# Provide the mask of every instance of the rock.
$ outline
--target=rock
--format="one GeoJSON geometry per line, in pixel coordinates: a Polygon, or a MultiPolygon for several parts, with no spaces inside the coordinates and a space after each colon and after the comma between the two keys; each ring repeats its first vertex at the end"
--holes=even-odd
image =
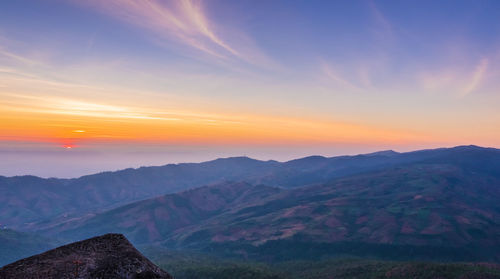
{"type": "Polygon", "coordinates": [[[0,278],[16,278],[35,279],[42,278],[46,279],[57,278],[104,278],[108,279],[121,278],[133,279],[146,278],[153,278],[164,279],[173,278],[172,276],[155,265],[145,257],[121,234],[107,234],[101,236],[73,243],[50,250],[41,254],[26,258],[7,265],[0,269],[0,278]]]}

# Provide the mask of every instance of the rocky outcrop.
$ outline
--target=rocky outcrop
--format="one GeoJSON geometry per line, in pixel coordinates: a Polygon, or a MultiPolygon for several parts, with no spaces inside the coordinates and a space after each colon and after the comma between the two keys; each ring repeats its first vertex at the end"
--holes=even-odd
{"type": "Polygon", "coordinates": [[[132,278],[171,278],[173,277],[155,265],[145,257],[121,234],[107,234],[102,236],[96,237],[66,245],[7,265],[0,269],[0,278],[20,278],[33,279],[44,278],[48,279],[53,278],[132,278]]]}

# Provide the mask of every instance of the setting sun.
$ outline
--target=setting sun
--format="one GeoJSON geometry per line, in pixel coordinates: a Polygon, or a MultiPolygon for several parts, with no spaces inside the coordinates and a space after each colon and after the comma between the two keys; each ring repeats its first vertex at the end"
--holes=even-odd
{"type": "MultiPolygon", "coordinates": [[[[355,5],[339,2],[282,4],[278,2],[249,5],[236,1],[221,3],[204,0],[162,1],[65,1],[61,4],[22,2],[4,4],[1,11],[14,10],[16,15],[27,14],[20,25],[8,13],[0,20],[0,56],[0,147],[10,152],[29,145],[31,152],[52,152],[53,148],[71,149],[78,145],[79,151],[88,155],[76,161],[93,165],[92,155],[108,153],[112,159],[119,154],[136,154],[135,164],[153,164],[149,151],[168,161],[201,160],[221,156],[245,154],[263,159],[287,159],[313,153],[327,156],[368,152],[384,149],[408,150],[474,143],[485,146],[498,146],[500,142],[499,94],[499,56],[495,49],[495,36],[486,36],[485,29],[494,33],[496,16],[485,12],[469,20],[475,23],[467,28],[459,13],[441,14],[428,3],[421,3],[407,20],[396,6],[383,2],[361,1],[355,5]],[[419,13],[430,9],[434,13],[420,26],[419,13]],[[183,151],[171,153],[180,147],[183,151]]],[[[108,166],[114,168],[122,165],[122,159],[113,159],[108,166]]]]}

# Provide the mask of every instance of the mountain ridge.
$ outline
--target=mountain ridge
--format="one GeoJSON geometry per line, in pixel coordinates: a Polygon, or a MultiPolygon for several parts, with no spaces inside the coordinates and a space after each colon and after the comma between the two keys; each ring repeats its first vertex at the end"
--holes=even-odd
{"type": "Polygon", "coordinates": [[[9,225],[8,221],[25,229],[67,241],[76,240],[110,232],[124,233],[134,244],[159,245],[176,249],[205,249],[240,250],[255,254],[266,249],[299,247],[303,255],[312,249],[358,251],[386,250],[397,251],[424,251],[423,247],[440,250],[446,256],[463,253],[497,261],[500,256],[489,248],[499,249],[500,208],[497,202],[500,198],[500,149],[471,146],[454,147],[403,153],[384,152],[380,154],[332,157],[311,156],[283,163],[270,161],[264,162],[244,157],[220,159],[200,164],[195,163],[127,170],[109,175],[96,175],[72,182],[40,179],[35,177],[10,179],[0,178],[0,223],[9,225]]]}
{"type": "Polygon", "coordinates": [[[80,176],[72,178],[44,177],[29,174],[9,176],[0,175],[0,178],[26,178],[30,177],[34,178],[38,178],[46,180],[57,180],[66,181],[75,180],[86,177],[103,174],[117,173],[126,171],[153,168],[158,168],[171,166],[192,165],[210,163],[218,161],[226,161],[234,159],[249,159],[249,161],[276,163],[286,163],[309,158],[321,158],[330,159],[361,156],[391,154],[408,154],[421,152],[445,150],[464,149],[478,149],[495,150],[500,151],[500,149],[495,147],[485,147],[472,144],[467,145],[461,145],[450,147],[445,147],[425,149],[403,152],[398,152],[390,149],[377,151],[368,153],[364,153],[349,155],[341,155],[328,157],[320,155],[311,155],[286,161],[268,160],[262,160],[256,159],[246,156],[237,156],[223,157],[201,162],[197,163],[170,163],[162,165],[141,166],[134,168],[131,167],[112,171],[104,171],[80,176]]]}
{"type": "MultiPolygon", "coordinates": [[[[87,232],[93,234],[113,230],[127,233],[121,222],[125,220],[142,220],[148,215],[148,222],[129,224],[136,232],[143,230],[142,234],[133,233],[130,238],[138,243],[160,243],[172,248],[201,248],[215,244],[235,244],[258,246],[275,241],[297,241],[308,243],[364,243],[368,245],[382,245],[398,247],[441,247],[474,253],[481,253],[476,247],[483,247],[490,252],[484,257],[499,260],[500,255],[485,248],[500,247],[500,242],[497,237],[500,233],[500,207],[497,202],[500,198],[500,156],[494,153],[496,172],[492,173],[489,166],[478,174],[475,156],[458,159],[446,153],[429,161],[396,166],[299,188],[284,189],[262,186],[264,194],[246,202],[228,203],[223,209],[189,223],[169,223],[158,214],[159,207],[166,212],[176,212],[184,210],[176,206],[166,206],[160,202],[165,196],[137,202],[99,215],[80,225],[49,229],[48,233],[66,237],[87,232]],[[159,232],[160,238],[151,239],[145,232],[159,232]],[[159,205],[151,208],[149,202],[153,202],[159,205]]],[[[223,193],[216,184],[168,195],[169,199],[176,200],[185,195],[199,197],[210,193],[217,196],[223,193]]],[[[195,208],[208,201],[201,199],[183,198],[182,208],[195,208]]],[[[222,189],[238,188],[253,189],[253,184],[227,182],[222,189]]],[[[489,161],[486,155],[479,159],[489,161]]]]}
{"type": "Polygon", "coordinates": [[[411,165],[426,164],[452,165],[465,170],[470,174],[479,171],[495,179],[500,176],[499,149],[483,148],[475,146],[459,146],[452,148],[444,148],[395,154],[391,151],[388,157],[385,152],[377,155],[340,156],[329,158],[318,156],[311,156],[282,163],[270,161],[259,161],[247,157],[225,158],[198,164],[194,163],[171,165],[163,167],[147,167],[137,170],[127,169],[117,173],[103,174],[72,180],[42,179],[31,176],[25,181],[21,177],[9,178],[0,178],[0,222],[10,227],[19,228],[26,230],[38,230],[60,224],[68,224],[72,220],[87,220],[115,208],[162,195],[226,181],[244,182],[254,185],[265,185],[290,189],[326,183],[347,177],[360,175],[392,168],[400,168],[411,165]]]}

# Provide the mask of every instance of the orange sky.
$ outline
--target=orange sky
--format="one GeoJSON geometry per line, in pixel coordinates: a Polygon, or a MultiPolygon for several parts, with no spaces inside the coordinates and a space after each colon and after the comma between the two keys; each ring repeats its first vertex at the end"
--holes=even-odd
{"type": "MultiPolygon", "coordinates": [[[[16,154],[28,145],[30,152],[52,150],[48,146],[79,155],[78,150],[107,150],[111,146],[120,146],[120,151],[131,151],[152,146],[175,151],[175,146],[212,147],[216,152],[193,158],[203,158],[243,154],[271,159],[277,146],[285,147],[276,159],[315,154],[330,155],[392,149],[399,151],[469,144],[493,147],[500,147],[500,30],[498,2],[462,2],[454,6],[454,14],[434,1],[403,2],[343,1],[295,1],[213,1],[209,0],[151,1],[110,0],[102,1],[17,1],[0,1],[0,153],[16,154]]],[[[20,171],[30,159],[26,157],[16,168],[20,171]]]]}

